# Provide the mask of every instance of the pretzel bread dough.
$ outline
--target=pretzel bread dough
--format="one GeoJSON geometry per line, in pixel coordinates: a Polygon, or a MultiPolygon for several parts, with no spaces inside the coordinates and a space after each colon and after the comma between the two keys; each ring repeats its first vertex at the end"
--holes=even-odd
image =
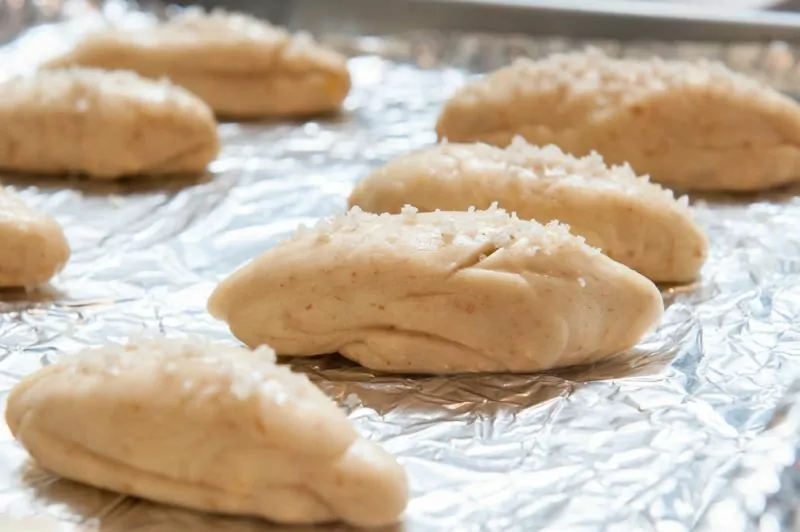
{"type": "Polygon", "coordinates": [[[70,248],[61,226],[51,217],[25,204],[21,198],[11,191],[0,186],[0,288],[10,287],[33,286],[46,283],[63,268],[70,255],[70,248]]]}
{"type": "Polygon", "coordinates": [[[209,310],[215,317],[227,321],[234,335],[251,346],[269,342],[280,355],[306,356],[337,352],[367,367],[381,371],[437,374],[471,372],[530,372],[597,361],[631,347],[657,322],[664,308],[660,294],[651,281],[591,248],[561,225],[519,220],[496,208],[478,212],[418,213],[409,207],[402,214],[377,216],[356,210],[321,222],[317,230],[300,230],[295,237],[271,249],[222,282],[209,299],[209,310]]]}
{"type": "Polygon", "coordinates": [[[246,15],[215,10],[209,13],[196,9],[188,9],[180,15],[154,28],[128,29],[112,28],[89,34],[67,53],[50,61],[48,66],[87,66],[100,68],[133,70],[146,77],[155,78],[166,77],[200,97],[219,115],[232,118],[281,117],[312,115],[337,110],[349,91],[351,83],[345,57],[317,43],[307,34],[291,35],[284,30],[246,15]]]}
{"type": "Polygon", "coordinates": [[[45,70],[28,77],[13,78],[0,85],[0,168],[13,171],[52,174],[77,173],[102,180],[141,174],[180,174],[202,172],[219,151],[219,141],[213,114],[204,103],[186,91],[165,81],[160,82],[144,79],[131,72],[76,68],[63,70],[45,70]]]}
{"type": "Polygon", "coordinates": [[[395,522],[405,508],[407,497],[405,474],[394,458],[375,444],[359,437],[339,408],[305,377],[275,364],[273,351],[263,347],[255,351],[198,341],[146,339],[126,344],[89,349],[44,368],[23,380],[10,392],[5,416],[11,431],[43,468],[72,480],[153,500],[213,512],[261,516],[283,523],[310,523],[342,520],[359,526],[379,526],[395,522]]]}
{"type": "Polygon", "coordinates": [[[542,223],[557,220],[569,225],[572,232],[585,237],[589,244],[599,248],[611,258],[658,282],[687,282],[695,279],[706,259],[708,244],[705,234],[694,221],[685,197],[678,202],[672,192],[635,175],[628,165],[609,168],[597,154],[575,159],[554,146],[539,148],[528,144],[518,136],[506,150],[483,144],[443,144],[398,158],[373,172],[355,188],[348,202],[368,212],[398,213],[408,203],[425,212],[437,210],[466,210],[471,206],[487,208],[494,202],[525,219],[534,219],[542,223]]]}
{"type": "Polygon", "coordinates": [[[439,136],[453,142],[482,142],[506,147],[517,134],[536,145],[555,144],[570,154],[584,155],[596,150],[611,164],[629,163],[638,174],[649,174],[655,181],[674,188],[702,190],[760,190],[800,180],[800,105],[767,86],[732,71],[718,63],[652,60],[613,59],[594,49],[578,53],[556,54],[539,61],[521,59],[460,90],[446,105],[436,126],[439,136]]]}

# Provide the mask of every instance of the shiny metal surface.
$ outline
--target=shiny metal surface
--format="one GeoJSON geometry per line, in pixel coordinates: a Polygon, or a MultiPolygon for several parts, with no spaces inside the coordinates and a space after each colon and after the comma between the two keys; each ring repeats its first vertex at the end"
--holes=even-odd
{"type": "Polygon", "coordinates": [[[200,4],[208,7],[220,6],[252,13],[294,28],[336,29],[365,34],[386,34],[422,29],[431,30],[474,31],[583,38],[646,39],[734,42],[775,39],[800,42],[800,14],[741,8],[741,2],[726,1],[714,6],[688,1],[678,3],[624,0],[396,0],[377,2],[370,0],[178,0],[179,4],[200,4]]]}
{"type": "MultiPolygon", "coordinates": [[[[711,236],[711,257],[697,285],[664,289],[668,310],[661,326],[638,349],[604,365],[543,375],[404,378],[373,375],[335,356],[295,363],[346,409],[356,428],[397,455],[407,469],[413,493],[402,530],[713,531],[789,530],[800,491],[796,462],[800,436],[800,201],[791,190],[752,197],[696,196],[697,218],[711,236]]],[[[49,290],[0,294],[0,393],[2,397],[23,375],[83,347],[121,340],[143,331],[162,331],[169,335],[199,334],[234,342],[224,325],[207,316],[204,302],[217,281],[303,223],[343,210],[352,183],[393,156],[434,142],[433,125],[442,102],[474,72],[490,71],[522,53],[533,55],[583,45],[574,41],[424,33],[393,38],[330,37],[330,42],[351,54],[354,88],[341,117],[302,123],[221,123],[224,150],[205,177],[186,180],[144,180],[102,185],[82,181],[4,176],[29,202],[57,216],[73,246],[73,259],[49,290]]],[[[42,514],[61,530],[145,531],[254,531],[282,529],[261,521],[204,515],[128,498],[50,477],[30,464],[3,424],[0,430],[0,514],[19,519],[42,514]]],[[[797,51],[782,45],[619,44],[599,43],[614,54],[712,55],[788,89],[798,86],[797,51]]],[[[70,25],[38,28],[12,48],[0,49],[0,71],[29,67],[43,48],[83,26],[82,18],[70,25]]]]}

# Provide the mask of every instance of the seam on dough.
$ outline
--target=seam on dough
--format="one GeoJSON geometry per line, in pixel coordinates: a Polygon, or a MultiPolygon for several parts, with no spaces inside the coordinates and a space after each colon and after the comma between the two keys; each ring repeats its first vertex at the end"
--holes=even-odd
{"type": "MultiPolygon", "coordinates": [[[[392,334],[402,334],[408,336],[430,340],[434,342],[453,346],[465,350],[479,358],[491,362],[495,365],[507,370],[508,367],[495,358],[463,343],[432,333],[401,328],[393,326],[376,326],[371,327],[363,327],[352,330],[355,332],[376,332],[392,334]]],[[[341,349],[351,344],[358,343],[367,344],[363,339],[355,342],[349,342],[342,345],[341,349]]],[[[384,357],[377,357],[384,360],[384,357]]]]}
{"type": "MultiPolygon", "coordinates": [[[[62,447],[69,446],[65,452],[69,453],[70,446],[81,455],[91,458],[100,463],[106,472],[110,471],[112,466],[139,476],[149,477],[175,485],[198,489],[206,490],[210,492],[227,496],[236,496],[255,497],[259,492],[244,492],[225,490],[200,482],[189,482],[145,469],[140,469],[114,458],[103,455],[89,449],[73,441],[55,437],[47,431],[39,430],[28,430],[27,433],[35,438],[37,434],[43,439],[62,447]]],[[[324,506],[331,516],[338,517],[338,513],[333,510],[328,501],[319,493],[305,485],[293,484],[279,484],[275,483],[260,487],[266,489],[279,488],[297,490],[324,506]]],[[[146,494],[121,491],[116,488],[106,485],[99,487],[126,495],[138,497],[165,504],[178,505],[193,508],[203,508],[199,506],[191,506],[185,503],[164,502],[158,499],[149,499],[146,494]]],[[[88,485],[88,481],[75,479],[77,481],[88,485]]],[[[110,474],[110,478],[119,478],[117,476],[110,474]]],[[[248,515],[261,515],[254,512],[258,510],[253,510],[254,513],[248,515]]],[[[222,508],[215,511],[226,512],[222,508]]],[[[22,427],[18,434],[23,435],[22,427]]],[[[337,462],[332,459],[331,464],[337,462]]]]}
{"type": "MultiPolygon", "coordinates": [[[[302,327],[293,324],[293,330],[309,336],[326,336],[344,334],[348,334],[355,336],[359,333],[379,332],[388,333],[400,333],[419,338],[426,338],[436,342],[448,344],[469,351],[479,358],[496,363],[498,362],[495,358],[465,344],[435,334],[412,330],[389,325],[375,325],[338,329],[329,329],[321,332],[304,330],[302,327]]],[[[340,352],[340,350],[348,345],[359,343],[366,343],[362,340],[355,340],[342,343],[333,352],[340,352]]],[[[280,340],[293,341],[296,337],[294,334],[285,336],[271,335],[271,338],[280,340]]],[[[502,365],[505,370],[508,366],[502,365]]]]}
{"type": "Polygon", "coordinates": [[[485,260],[503,248],[490,241],[482,243],[482,244],[460,260],[454,263],[449,272],[448,277],[452,276],[462,270],[472,268],[479,265],[485,260]]]}

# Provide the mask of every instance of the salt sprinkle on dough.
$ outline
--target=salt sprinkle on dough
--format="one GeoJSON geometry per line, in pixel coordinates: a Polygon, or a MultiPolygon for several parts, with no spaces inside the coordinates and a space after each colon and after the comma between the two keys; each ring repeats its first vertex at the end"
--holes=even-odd
{"type": "Polygon", "coordinates": [[[0,287],[27,287],[46,283],[63,268],[70,255],[70,248],[61,226],[52,218],[25,204],[21,198],[10,190],[3,188],[0,184],[0,287]]]}
{"type": "Polygon", "coordinates": [[[220,513],[261,516],[282,523],[310,523],[340,520],[361,526],[379,526],[395,522],[406,507],[407,495],[405,473],[395,459],[375,444],[359,437],[341,410],[305,377],[276,364],[273,351],[263,346],[254,351],[201,341],[155,338],[87,350],[42,369],[20,382],[10,393],[5,416],[11,431],[42,467],[69,479],[156,501],[220,513]]]}
{"type": "Polygon", "coordinates": [[[538,145],[556,144],[569,153],[584,155],[596,150],[611,164],[630,163],[636,172],[651,175],[653,180],[675,188],[705,190],[759,190],[800,180],[800,105],[764,84],[732,71],[718,62],[702,61],[691,63],[685,61],[613,59],[592,48],[582,52],[556,54],[538,61],[521,59],[461,89],[445,106],[437,125],[438,136],[453,142],[482,142],[505,147],[517,134],[538,145]]]}
{"type": "Polygon", "coordinates": [[[471,205],[487,209],[496,199],[501,206],[525,219],[534,219],[543,223],[556,220],[569,224],[572,232],[585,237],[589,243],[603,250],[607,255],[657,282],[684,282],[695,280],[706,258],[708,243],[703,231],[694,221],[686,196],[676,199],[672,191],[651,183],[647,177],[637,176],[628,165],[608,167],[601,156],[594,153],[580,158],[566,154],[556,146],[536,147],[517,136],[506,149],[480,144],[446,143],[398,158],[373,172],[356,187],[349,199],[349,204],[371,212],[400,213],[405,204],[414,204],[420,211],[449,210],[467,210],[471,205]]]}
{"type": "Polygon", "coordinates": [[[66,54],[50,61],[46,66],[54,67],[81,65],[109,69],[128,69],[150,78],[166,77],[197,95],[211,106],[217,114],[228,117],[288,116],[314,115],[338,109],[352,86],[345,57],[317,43],[306,33],[291,35],[286,31],[249,16],[216,9],[208,13],[198,8],[191,8],[155,28],[131,29],[110,28],[88,35],[66,54]]]}
{"type": "Polygon", "coordinates": [[[0,168],[16,171],[53,174],[76,173],[99,179],[109,179],[140,174],[177,174],[201,172],[218,153],[219,142],[213,113],[203,102],[188,92],[166,81],[154,81],[142,78],[132,72],[72,68],[61,70],[44,70],[27,77],[17,77],[0,84],[0,120],[4,124],[0,134],[0,168]]]}
{"type": "Polygon", "coordinates": [[[368,214],[355,207],[350,212],[320,221],[314,228],[300,228],[294,236],[259,257],[222,282],[209,299],[210,314],[228,323],[234,335],[249,345],[270,343],[280,355],[307,356],[337,352],[367,367],[381,371],[437,374],[471,372],[529,372],[598,361],[633,346],[659,319],[664,309],[660,294],[651,281],[600,253],[569,232],[566,225],[521,220],[494,206],[484,211],[422,213],[409,205],[399,214],[368,214]]]}

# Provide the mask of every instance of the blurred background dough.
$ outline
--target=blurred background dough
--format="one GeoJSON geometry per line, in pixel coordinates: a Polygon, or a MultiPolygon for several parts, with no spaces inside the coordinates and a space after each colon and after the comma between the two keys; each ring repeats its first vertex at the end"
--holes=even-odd
{"type": "Polygon", "coordinates": [[[193,174],[203,171],[219,152],[219,139],[213,114],[207,105],[187,91],[168,82],[148,80],[132,72],[77,68],[59,70],[43,70],[30,76],[13,78],[0,85],[0,168],[13,171],[49,174],[80,174],[99,179],[109,179],[142,174],[193,174]]]}
{"type": "Polygon", "coordinates": [[[685,61],[614,59],[594,48],[581,52],[558,54],[536,61],[522,59],[460,89],[445,106],[436,125],[439,138],[455,142],[484,142],[505,147],[517,134],[536,145],[554,144],[577,156],[596,150],[611,164],[629,163],[638,174],[649,174],[654,181],[677,189],[751,191],[784,185],[800,179],[800,104],[762,83],[733,72],[718,62],[700,61],[693,63],[685,61]]]}
{"type": "Polygon", "coordinates": [[[51,217],[26,205],[20,197],[0,184],[0,288],[11,287],[33,286],[46,283],[63,268],[70,256],[70,248],[61,226],[51,217]]]}
{"type": "Polygon", "coordinates": [[[200,97],[220,116],[234,118],[281,117],[312,115],[337,110],[350,90],[351,83],[345,57],[317,43],[307,34],[292,35],[282,29],[246,15],[215,10],[209,13],[196,9],[189,9],[174,18],[154,28],[136,29],[109,29],[89,34],[67,53],[48,62],[46,66],[57,67],[80,65],[106,69],[120,69],[133,70],[146,77],[155,78],[167,77],[200,97]]]}

